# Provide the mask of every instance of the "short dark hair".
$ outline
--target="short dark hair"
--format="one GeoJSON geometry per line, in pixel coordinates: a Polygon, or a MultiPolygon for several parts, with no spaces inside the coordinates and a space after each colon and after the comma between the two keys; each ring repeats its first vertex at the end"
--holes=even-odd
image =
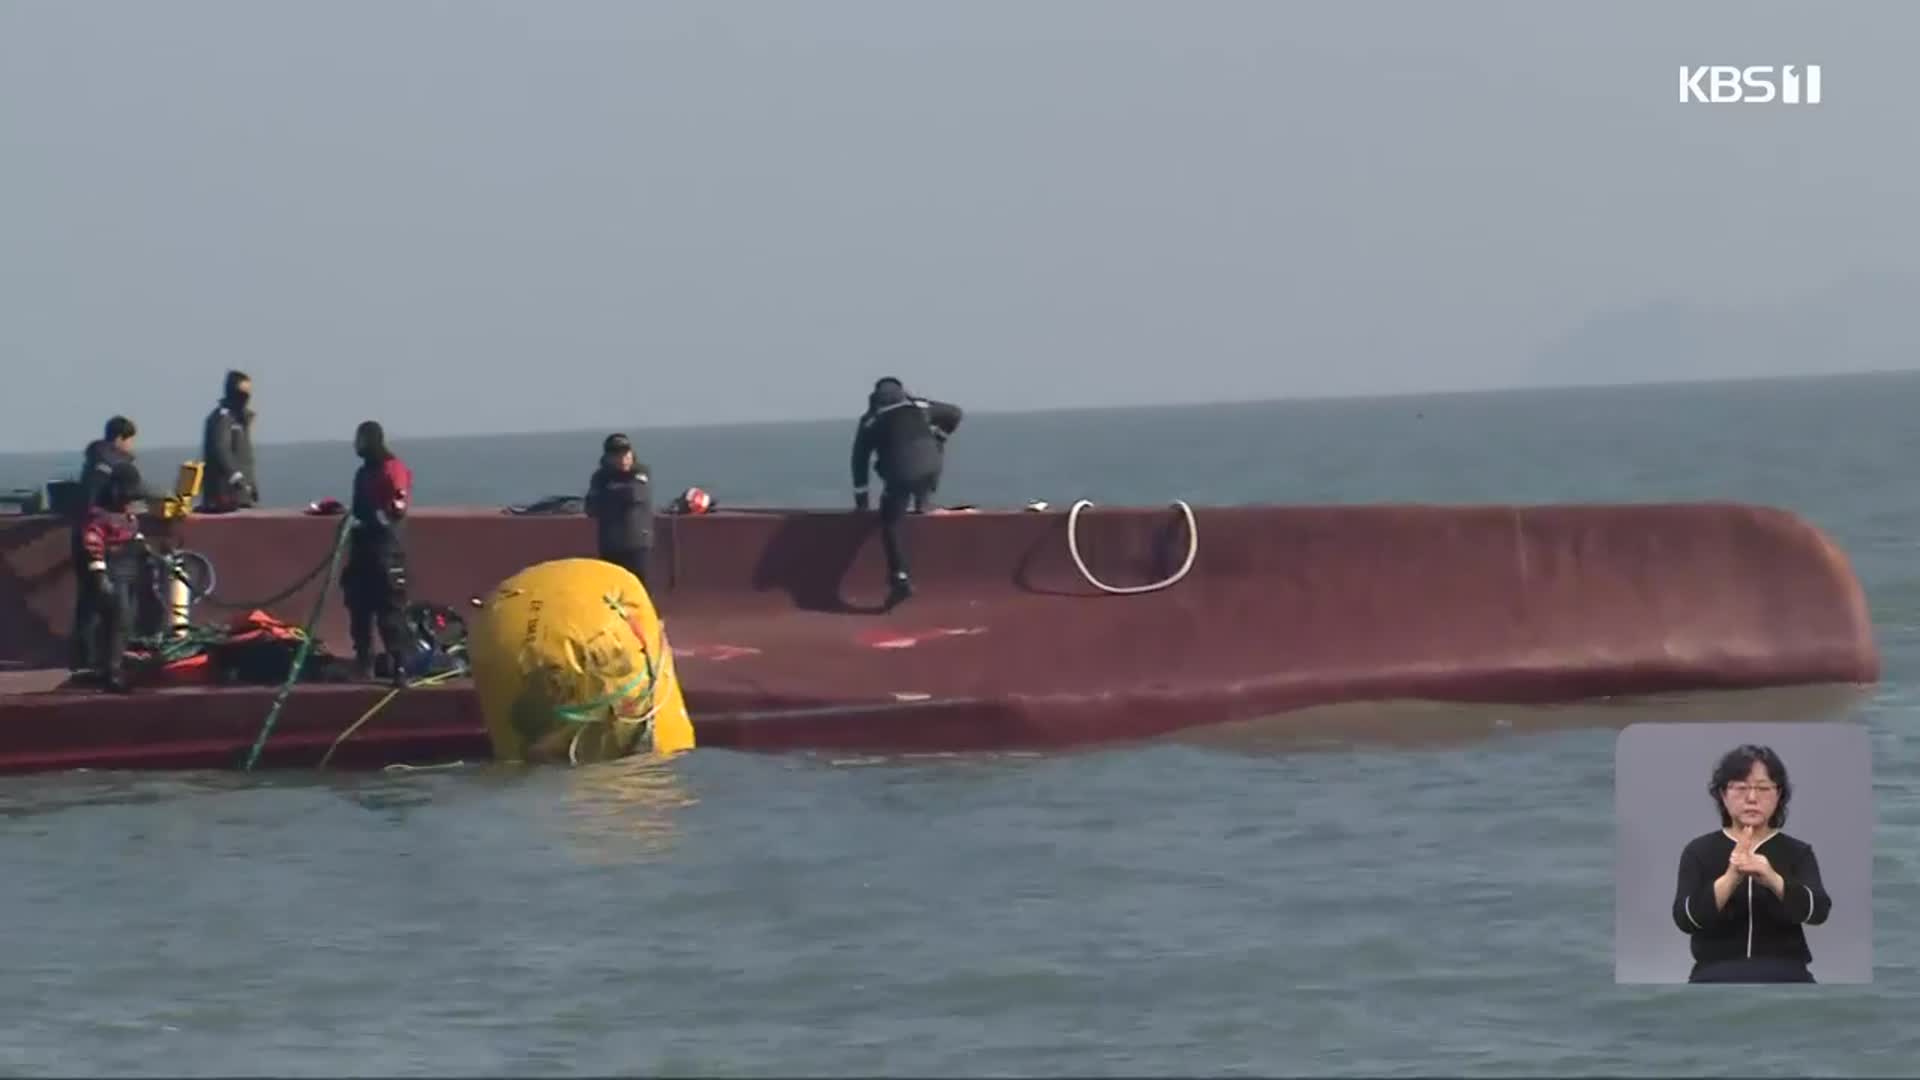
{"type": "Polygon", "coordinates": [[[108,420],[104,427],[104,437],[110,441],[135,437],[137,430],[133,421],[124,416],[116,415],[108,420]]]}
{"type": "Polygon", "coordinates": [[[632,449],[632,445],[628,436],[623,433],[614,433],[607,436],[603,442],[603,453],[608,455],[625,452],[632,449]]]}
{"type": "Polygon", "coordinates": [[[1778,787],[1778,801],[1768,823],[1771,828],[1782,828],[1786,820],[1792,791],[1786,766],[1778,754],[1768,746],[1745,744],[1733,749],[1721,758],[1713,773],[1709,791],[1724,828],[1733,824],[1722,800],[1727,787],[1732,783],[1745,778],[1756,762],[1764,765],[1769,777],[1778,787]]]}

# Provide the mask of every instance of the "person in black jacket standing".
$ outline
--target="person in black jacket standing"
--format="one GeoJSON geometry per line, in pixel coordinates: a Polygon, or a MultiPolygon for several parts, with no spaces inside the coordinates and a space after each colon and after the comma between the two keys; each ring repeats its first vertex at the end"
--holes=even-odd
{"type": "Polygon", "coordinates": [[[200,511],[205,512],[226,512],[256,505],[259,497],[251,432],[255,414],[249,406],[252,388],[250,377],[243,372],[231,369],[226,375],[222,399],[205,420],[202,453],[206,471],[203,483],[200,511]]]}
{"type": "Polygon", "coordinates": [[[937,486],[944,463],[944,443],[961,423],[962,411],[957,405],[910,396],[899,379],[888,376],[877,381],[857,426],[852,448],[851,465],[856,510],[869,509],[869,463],[884,482],[880,505],[888,578],[887,608],[891,609],[912,595],[910,569],[897,527],[911,504],[924,505],[937,486]]]}
{"type": "Polygon", "coordinates": [[[637,461],[629,437],[616,432],[605,439],[601,464],[591,476],[585,502],[585,511],[596,520],[598,558],[628,569],[646,586],[653,514],[648,467],[637,461]]]}

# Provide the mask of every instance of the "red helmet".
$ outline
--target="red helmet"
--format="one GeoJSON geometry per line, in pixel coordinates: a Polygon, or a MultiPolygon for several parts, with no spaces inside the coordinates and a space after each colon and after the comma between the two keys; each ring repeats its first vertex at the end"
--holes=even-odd
{"type": "Polygon", "coordinates": [[[702,489],[695,487],[690,487],[681,494],[678,500],[678,505],[681,512],[691,514],[703,514],[709,512],[713,505],[713,501],[710,495],[702,489]]]}

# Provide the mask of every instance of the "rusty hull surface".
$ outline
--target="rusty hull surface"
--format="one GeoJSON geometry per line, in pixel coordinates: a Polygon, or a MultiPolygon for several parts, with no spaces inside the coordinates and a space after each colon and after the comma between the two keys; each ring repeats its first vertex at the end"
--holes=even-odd
{"type": "MultiPolygon", "coordinates": [[[[1607,696],[1876,681],[1881,668],[1863,593],[1844,554],[1825,536],[1787,511],[1734,504],[1671,505],[1222,507],[1198,509],[1199,553],[1187,578],[1165,590],[1128,596],[1102,594],[1070,562],[1064,511],[928,514],[906,524],[918,595],[893,613],[879,613],[884,584],[876,515],[770,510],[659,518],[650,573],[703,746],[886,752],[1040,748],[1144,737],[1340,702],[1411,700],[1543,704],[1607,696]]],[[[224,768],[243,761],[273,699],[272,687],[152,690],[124,697],[53,688],[63,666],[72,599],[66,527],[54,518],[0,518],[0,669],[0,771],[74,768],[224,768]]],[[[526,565],[593,551],[586,518],[467,509],[420,509],[411,523],[413,599],[462,606],[526,565]]],[[[176,523],[181,541],[211,558],[219,575],[214,601],[236,603],[276,594],[327,558],[337,518],[258,510],[176,523]]],[[[458,684],[402,692],[337,751],[339,767],[489,757],[476,699],[458,684]]],[[[1116,586],[1156,581],[1180,566],[1189,537],[1175,508],[1088,509],[1078,521],[1080,548],[1094,574],[1116,586]]],[[[385,688],[315,684],[294,691],[261,764],[308,766],[386,693],[385,688]]],[[[334,652],[346,650],[345,613],[333,592],[318,631],[334,652]]],[[[306,619],[318,581],[271,608],[290,622],[306,619]]]]}

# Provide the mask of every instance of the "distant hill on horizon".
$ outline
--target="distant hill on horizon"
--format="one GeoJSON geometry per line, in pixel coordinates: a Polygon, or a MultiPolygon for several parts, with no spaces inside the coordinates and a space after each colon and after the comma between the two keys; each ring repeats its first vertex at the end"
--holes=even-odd
{"type": "Polygon", "coordinates": [[[1911,370],[1920,366],[1920,318],[1915,313],[1920,297],[1920,273],[1877,271],[1855,273],[1781,301],[1743,305],[1711,305],[1664,300],[1603,312],[1566,333],[1536,355],[1524,374],[1548,383],[1581,372],[1612,372],[1611,381],[1639,384],[1672,381],[1704,382],[1791,377],[1822,377],[1911,370]]]}

